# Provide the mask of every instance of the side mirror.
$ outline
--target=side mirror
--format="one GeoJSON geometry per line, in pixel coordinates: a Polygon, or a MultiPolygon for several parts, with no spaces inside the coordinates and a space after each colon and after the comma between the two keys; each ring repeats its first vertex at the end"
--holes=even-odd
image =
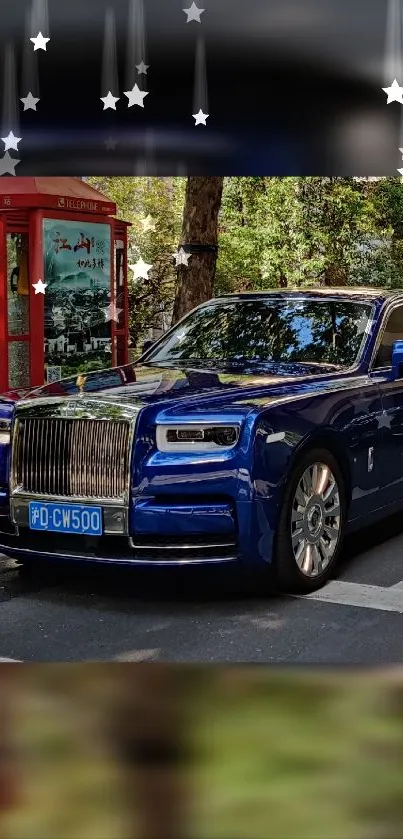
{"type": "Polygon", "coordinates": [[[392,381],[403,378],[403,340],[398,340],[393,343],[392,350],[392,368],[391,377],[392,381]]]}
{"type": "MultiPolygon", "coordinates": [[[[154,342],[153,340],[147,340],[143,342],[142,349],[142,355],[143,355],[153,346],[154,342]]],[[[403,347],[403,342],[401,342],[402,344],[403,347]]]]}

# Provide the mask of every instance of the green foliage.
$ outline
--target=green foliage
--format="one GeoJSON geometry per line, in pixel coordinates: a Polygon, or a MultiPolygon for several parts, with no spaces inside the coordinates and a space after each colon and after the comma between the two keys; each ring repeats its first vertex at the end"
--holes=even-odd
{"type": "Polygon", "coordinates": [[[141,257],[145,262],[153,265],[153,269],[149,271],[149,280],[133,280],[133,274],[129,269],[129,325],[131,342],[136,347],[151,327],[160,327],[160,313],[163,306],[169,311],[172,306],[175,292],[176,272],[173,254],[177,249],[181,231],[186,182],[186,178],[104,177],[90,177],[87,182],[117,203],[118,217],[133,224],[128,233],[129,251],[129,265],[137,262],[141,257]],[[144,232],[141,220],[150,215],[155,223],[156,230],[144,232]]]}
{"type": "MultiPolygon", "coordinates": [[[[310,286],[335,280],[340,284],[358,281],[364,271],[368,282],[373,274],[378,284],[390,275],[385,225],[381,223],[380,212],[365,182],[350,178],[291,177],[287,178],[228,178],[225,182],[220,223],[220,251],[217,269],[216,286],[218,292],[252,288],[310,286]],[[373,242],[380,237],[383,249],[382,258],[373,242]]],[[[399,179],[399,185],[393,184],[393,190],[403,192],[399,179]]],[[[383,194],[383,202],[388,207],[388,194],[383,194]]]]}
{"type": "MultiPolygon", "coordinates": [[[[373,179],[318,177],[230,177],[225,179],[219,222],[219,251],[215,281],[215,294],[274,287],[306,287],[318,285],[348,285],[403,286],[403,186],[400,177],[373,179]]],[[[160,326],[160,307],[166,307],[168,324],[175,293],[176,271],[172,255],[177,248],[181,233],[186,183],[184,178],[113,177],[109,178],[88,178],[89,182],[117,203],[120,217],[133,223],[129,236],[130,251],[129,264],[141,258],[154,266],[149,280],[134,281],[129,270],[130,337],[133,345],[139,345],[151,326],[160,326]],[[156,231],[144,232],[140,221],[150,214],[156,223],[156,231]]]]}

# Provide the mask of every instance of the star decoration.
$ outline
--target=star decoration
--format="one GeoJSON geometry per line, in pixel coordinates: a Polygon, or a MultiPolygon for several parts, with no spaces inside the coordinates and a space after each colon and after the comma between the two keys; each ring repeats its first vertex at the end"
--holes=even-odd
{"type": "Polygon", "coordinates": [[[37,51],[38,49],[42,49],[46,51],[47,47],[46,45],[50,40],[50,38],[45,38],[40,31],[36,37],[37,38],[30,38],[30,40],[34,45],[34,51],[37,51]]]}
{"type": "Polygon", "coordinates": [[[117,141],[112,138],[108,138],[105,142],[106,151],[107,150],[114,150],[116,149],[117,141]]]}
{"type": "Polygon", "coordinates": [[[184,265],[188,268],[188,262],[189,258],[193,255],[190,253],[186,253],[183,248],[184,247],[181,247],[178,252],[174,253],[173,255],[176,261],[176,266],[178,267],[180,265],[184,265]]]}
{"type": "Polygon", "coordinates": [[[377,419],[378,424],[378,428],[391,428],[391,420],[390,416],[388,416],[387,412],[383,411],[382,413],[377,419]]]}
{"type": "Polygon", "coordinates": [[[138,73],[139,75],[142,74],[147,74],[147,70],[148,70],[150,65],[145,65],[145,64],[142,60],[139,65],[135,65],[138,73]]]}
{"type": "Polygon", "coordinates": [[[357,322],[356,321],[357,333],[358,335],[365,334],[369,335],[372,329],[372,320],[369,320],[367,316],[363,314],[357,322]]]}
{"type": "Polygon", "coordinates": [[[2,139],[2,140],[5,144],[5,151],[9,150],[10,149],[18,151],[18,144],[21,140],[23,138],[19,138],[15,137],[12,131],[10,131],[7,137],[0,138],[2,139]]]}
{"type": "Polygon", "coordinates": [[[29,109],[36,111],[36,106],[40,99],[33,96],[31,91],[30,93],[29,91],[28,95],[20,100],[24,105],[24,111],[28,110],[29,109]]]}
{"type": "Polygon", "coordinates": [[[402,177],[403,177],[403,168],[399,168],[401,169],[397,169],[397,170],[402,177]]]}
{"type": "Polygon", "coordinates": [[[395,79],[390,87],[382,88],[382,90],[388,95],[387,104],[389,104],[395,101],[400,102],[398,103],[403,104],[403,88],[398,83],[396,79],[395,79]]]}
{"type": "Polygon", "coordinates": [[[400,153],[403,155],[403,148],[399,148],[400,153]]]}
{"type": "Polygon", "coordinates": [[[152,264],[146,264],[141,257],[136,264],[129,266],[132,271],[134,275],[134,279],[144,278],[148,280],[148,274],[149,270],[153,267],[152,264]]]}
{"type": "Polygon", "coordinates": [[[146,218],[141,220],[140,222],[143,228],[143,232],[151,231],[155,231],[156,227],[155,223],[150,215],[149,214],[146,218]]]}
{"type": "Polygon", "coordinates": [[[123,310],[116,307],[115,303],[111,303],[108,307],[103,309],[105,316],[106,321],[114,320],[115,322],[119,322],[119,316],[123,310]]]}
{"type": "Polygon", "coordinates": [[[20,160],[11,157],[8,150],[6,151],[3,156],[0,160],[0,175],[9,174],[14,176],[16,175],[15,170],[15,166],[19,164],[20,160]]]}
{"type": "Polygon", "coordinates": [[[116,110],[116,102],[119,101],[119,97],[114,97],[112,93],[109,91],[106,97],[101,97],[101,100],[104,104],[104,110],[108,109],[108,108],[116,110]]]}
{"type": "Polygon", "coordinates": [[[187,15],[187,22],[195,21],[201,23],[200,16],[205,10],[203,9],[199,9],[193,1],[189,9],[182,9],[187,15]]]}
{"type": "Polygon", "coordinates": [[[144,108],[144,99],[149,93],[141,90],[136,83],[131,91],[124,92],[124,95],[128,97],[129,101],[128,103],[128,107],[132,107],[133,105],[137,105],[144,108]]]}
{"type": "Polygon", "coordinates": [[[35,295],[40,294],[45,294],[45,290],[47,286],[47,284],[43,283],[42,279],[39,279],[37,283],[36,284],[32,284],[35,290],[35,295]]]}
{"type": "Polygon", "coordinates": [[[177,333],[176,338],[178,344],[181,344],[186,336],[187,332],[186,329],[182,329],[181,331],[177,333]]]}
{"type": "Polygon", "coordinates": [[[195,125],[201,124],[206,125],[206,119],[208,118],[209,114],[204,114],[202,110],[200,109],[198,113],[192,115],[195,120],[195,125]]]}

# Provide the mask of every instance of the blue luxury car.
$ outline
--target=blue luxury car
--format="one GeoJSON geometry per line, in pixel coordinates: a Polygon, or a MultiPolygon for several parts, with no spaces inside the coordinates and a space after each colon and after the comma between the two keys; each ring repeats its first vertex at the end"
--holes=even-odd
{"type": "Polygon", "coordinates": [[[44,558],[136,565],[226,564],[269,572],[282,590],[308,592],[322,585],[333,571],[345,533],[403,507],[403,291],[344,289],[263,292],[220,297],[195,309],[132,364],[47,385],[18,399],[6,394],[0,400],[0,551],[31,566],[44,558]]]}

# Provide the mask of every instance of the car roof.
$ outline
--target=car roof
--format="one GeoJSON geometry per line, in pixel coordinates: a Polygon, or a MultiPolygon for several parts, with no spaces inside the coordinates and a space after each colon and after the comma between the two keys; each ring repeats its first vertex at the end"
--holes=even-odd
{"type": "Polygon", "coordinates": [[[319,299],[325,297],[332,299],[342,298],[347,299],[353,299],[365,301],[371,300],[381,302],[395,298],[398,299],[403,296],[403,289],[393,289],[370,287],[320,287],[280,289],[271,289],[260,291],[256,291],[244,292],[220,295],[218,299],[232,300],[252,299],[250,298],[261,299],[273,297],[276,298],[315,298],[319,299]]]}

